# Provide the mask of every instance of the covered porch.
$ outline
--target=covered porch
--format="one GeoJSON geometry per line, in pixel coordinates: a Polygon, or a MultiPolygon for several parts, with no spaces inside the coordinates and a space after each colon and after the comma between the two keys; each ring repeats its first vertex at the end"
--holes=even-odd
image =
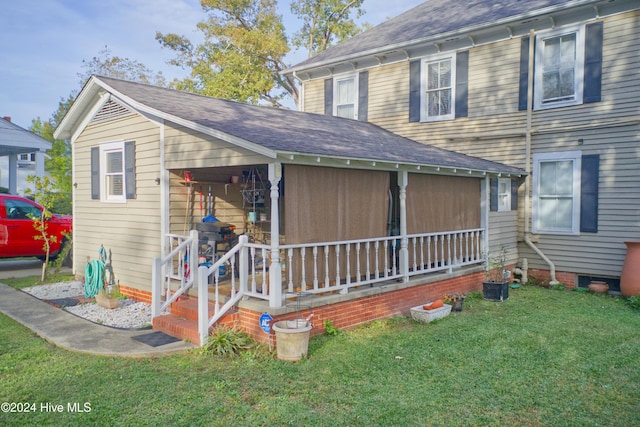
{"type": "Polygon", "coordinates": [[[200,342],[204,342],[210,328],[238,306],[251,310],[287,316],[303,298],[304,305],[316,307],[342,302],[362,296],[392,292],[433,281],[482,272],[486,260],[487,246],[489,175],[487,171],[350,159],[343,161],[295,156],[265,164],[170,171],[172,200],[179,205],[171,208],[172,233],[167,233],[165,255],[154,260],[152,304],[155,318],[166,310],[181,296],[188,294],[198,299],[198,326],[200,342]],[[211,215],[220,223],[232,225],[237,236],[232,242],[215,242],[214,256],[208,264],[201,254],[212,244],[197,231],[203,219],[211,215]]]}

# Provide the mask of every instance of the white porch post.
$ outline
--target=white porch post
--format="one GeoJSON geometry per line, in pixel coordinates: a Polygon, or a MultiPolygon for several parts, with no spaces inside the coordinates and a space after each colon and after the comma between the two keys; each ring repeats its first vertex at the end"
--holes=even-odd
{"type": "Polygon", "coordinates": [[[17,160],[18,156],[14,153],[8,155],[9,170],[8,181],[9,194],[17,194],[17,160]]]}
{"type": "Polygon", "coordinates": [[[481,248],[485,259],[486,267],[488,267],[489,238],[489,216],[490,202],[489,197],[490,179],[487,175],[481,183],[481,200],[480,225],[484,230],[481,248]]]}
{"type": "Polygon", "coordinates": [[[400,271],[403,277],[403,282],[408,282],[409,278],[409,263],[408,248],[407,225],[406,193],[406,189],[408,182],[408,171],[400,171],[398,174],[399,198],[400,206],[400,228],[401,244],[399,256],[400,266],[399,265],[400,271]]]}
{"type": "Polygon", "coordinates": [[[271,260],[269,268],[269,306],[273,308],[282,307],[282,302],[281,267],[279,253],[279,243],[280,237],[279,220],[279,184],[282,174],[282,165],[279,163],[270,163],[268,166],[268,176],[271,186],[270,194],[271,212],[270,218],[271,222],[270,234],[271,238],[271,260]]]}

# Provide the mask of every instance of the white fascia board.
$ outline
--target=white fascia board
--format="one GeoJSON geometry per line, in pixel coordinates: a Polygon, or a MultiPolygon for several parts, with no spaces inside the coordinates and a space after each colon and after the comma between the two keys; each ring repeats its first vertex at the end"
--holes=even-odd
{"type": "Polygon", "coordinates": [[[72,128],[74,128],[75,121],[79,120],[82,113],[93,101],[94,98],[99,91],[99,82],[93,75],[85,85],[60,123],[53,133],[54,139],[70,139],[72,135],[72,128]]]}
{"type": "Polygon", "coordinates": [[[472,169],[460,166],[449,166],[421,163],[401,162],[396,162],[389,160],[370,159],[362,158],[334,156],[318,154],[294,152],[278,152],[278,158],[282,164],[294,164],[357,169],[392,170],[398,171],[402,170],[414,173],[424,173],[476,177],[482,177],[488,175],[522,176],[525,173],[519,173],[503,171],[472,169]]]}

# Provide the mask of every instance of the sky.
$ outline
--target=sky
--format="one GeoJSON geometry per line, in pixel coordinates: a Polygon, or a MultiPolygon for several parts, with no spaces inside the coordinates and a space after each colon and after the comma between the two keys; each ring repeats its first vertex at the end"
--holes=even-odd
{"type": "MultiPolygon", "coordinates": [[[[18,1],[2,1],[0,8],[0,117],[10,116],[13,122],[26,129],[31,126],[32,119],[48,120],[56,110],[60,100],[81,89],[83,83],[77,74],[84,74],[83,60],[89,61],[107,47],[112,55],[141,63],[155,72],[161,71],[167,81],[188,76],[188,71],[166,63],[175,56],[172,50],[163,49],[155,39],[156,32],[183,34],[193,41],[202,40],[196,25],[207,18],[198,0],[23,0],[18,1]]],[[[365,0],[363,6],[367,13],[358,21],[376,25],[419,4],[425,0],[365,0]]],[[[288,34],[293,34],[301,24],[289,12],[289,0],[277,0],[288,34]]],[[[302,61],[306,54],[298,52],[289,55],[286,59],[289,65],[302,61]]]]}

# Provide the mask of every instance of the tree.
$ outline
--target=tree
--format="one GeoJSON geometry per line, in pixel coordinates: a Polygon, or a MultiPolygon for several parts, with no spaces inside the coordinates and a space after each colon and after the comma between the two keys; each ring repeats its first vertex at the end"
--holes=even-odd
{"type": "Polygon", "coordinates": [[[173,84],[177,89],[244,102],[257,103],[261,101],[277,106],[283,106],[283,99],[290,96],[296,104],[298,100],[298,90],[294,76],[279,74],[288,67],[284,58],[292,47],[303,47],[309,49],[309,55],[318,53],[331,45],[357,33],[359,29],[350,17],[350,13],[355,10],[358,16],[362,15],[361,5],[364,0],[330,0],[326,1],[294,0],[292,11],[303,20],[303,27],[289,44],[281,16],[276,14],[276,0],[201,0],[202,10],[208,14],[208,20],[198,23],[198,28],[204,35],[203,43],[195,47],[187,37],[174,34],[156,33],[156,38],[163,47],[174,50],[178,56],[169,63],[191,69],[190,77],[173,84]]]}
{"type": "Polygon", "coordinates": [[[361,29],[350,16],[355,11],[356,17],[360,17],[365,13],[361,7],[364,0],[300,0],[291,4],[291,11],[303,21],[303,27],[295,33],[292,42],[296,47],[304,47],[308,52],[308,56],[312,57],[333,45],[341,42],[359,33],[361,29]]]}
{"type": "Polygon", "coordinates": [[[34,184],[35,190],[27,189],[26,194],[33,194],[35,201],[40,204],[43,208],[39,216],[32,216],[33,227],[39,234],[33,238],[37,240],[42,240],[45,253],[45,259],[42,266],[41,282],[44,281],[49,263],[50,257],[51,244],[57,242],[57,236],[49,234],[48,227],[48,222],[52,216],[52,207],[55,199],[55,195],[51,190],[52,183],[47,176],[41,177],[32,175],[27,177],[27,181],[34,184]]]}
{"type": "Polygon", "coordinates": [[[163,87],[167,86],[165,78],[161,71],[156,73],[140,62],[127,58],[123,58],[116,56],[112,56],[111,51],[106,45],[100,52],[89,61],[82,60],[82,68],[86,69],[84,73],[78,73],[81,87],[93,74],[153,85],[163,87]]]}
{"type": "Polygon", "coordinates": [[[170,48],[178,53],[178,57],[171,63],[192,69],[191,76],[176,85],[178,89],[191,91],[210,96],[235,100],[243,102],[257,103],[262,100],[274,105],[279,105],[283,96],[289,94],[297,100],[297,89],[292,77],[283,77],[278,73],[286,68],[283,59],[289,49],[281,16],[276,14],[276,0],[201,0],[202,10],[208,14],[208,20],[198,23],[198,29],[203,32],[205,39],[201,45],[195,47],[186,37],[173,34],[156,33],[156,38],[163,47],[170,48]]]}
{"type": "Polygon", "coordinates": [[[52,142],[52,146],[47,152],[47,156],[45,159],[45,170],[49,173],[53,180],[52,186],[59,196],[54,200],[52,208],[54,212],[61,214],[71,214],[71,192],[72,188],[71,165],[71,148],[68,141],[61,140],[53,138],[53,132],[60,122],[72,104],[74,97],[72,93],[67,99],[61,99],[57,110],[47,122],[44,122],[39,118],[32,120],[31,131],[36,134],[52,142]]]}

